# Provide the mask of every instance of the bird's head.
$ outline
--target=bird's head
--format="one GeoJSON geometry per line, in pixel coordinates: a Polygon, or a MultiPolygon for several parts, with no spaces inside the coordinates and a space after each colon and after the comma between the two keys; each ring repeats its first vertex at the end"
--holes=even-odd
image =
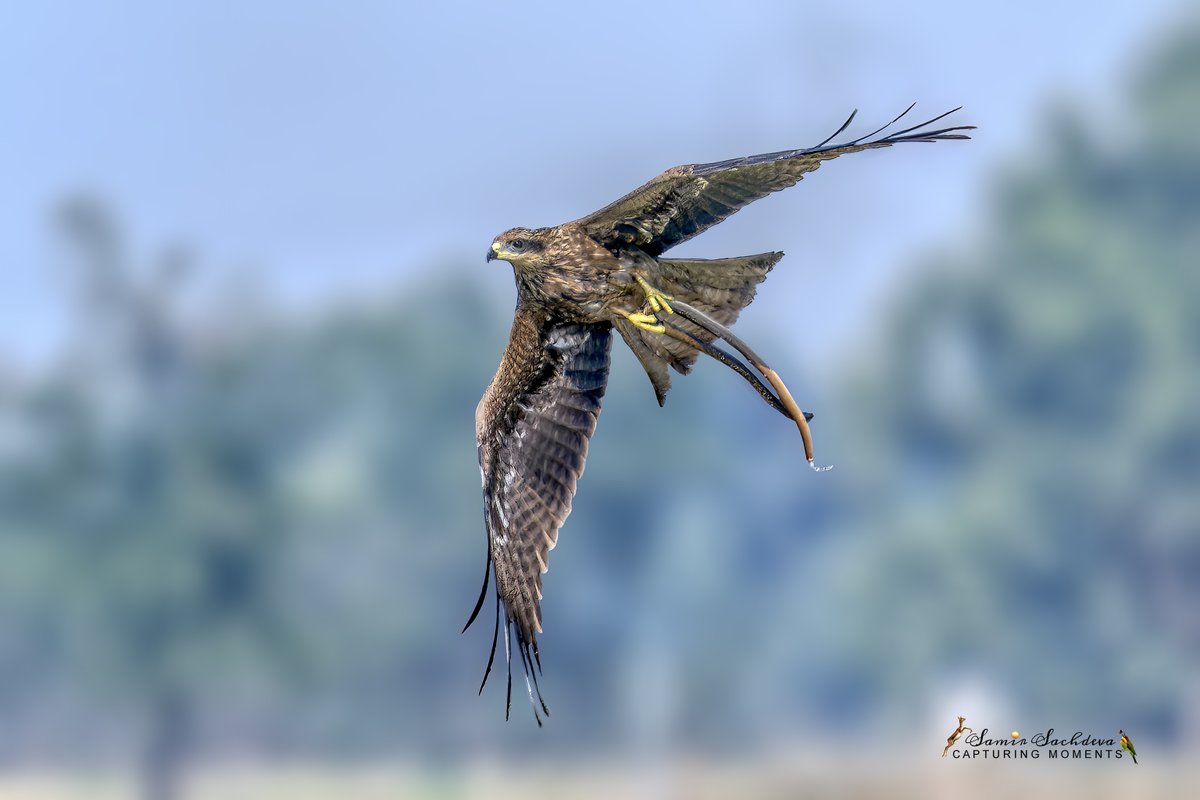
{"type": "Polygon", "coordinates": [[[533,266],[539,263],[545,253],[546,247],[545,234],[547,229],[513,228],[498,236],[492,243],[486,257],[488,261],[499,259],[507,261],[515,267],[533,266]]]}

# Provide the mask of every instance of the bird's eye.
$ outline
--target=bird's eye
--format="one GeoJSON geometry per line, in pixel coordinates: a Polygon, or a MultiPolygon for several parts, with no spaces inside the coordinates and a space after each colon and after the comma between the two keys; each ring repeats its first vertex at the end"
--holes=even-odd
{"type": "Polygon", "coordinates": [[[526,240],[517,238],[519,239],[513,239],[508,241],[509,248],[513,251],[520,251],[526,248],[526,240]]]}

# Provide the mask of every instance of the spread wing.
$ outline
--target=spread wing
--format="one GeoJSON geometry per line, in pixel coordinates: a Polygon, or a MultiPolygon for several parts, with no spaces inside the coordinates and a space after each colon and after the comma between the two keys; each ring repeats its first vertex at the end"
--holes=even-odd
{"type": "MultiPolygon", "coordinates": [[[[535,634],[541,633],[541,574],[546,572],[548,555],[568,514],[600,410],[608,374],[612,332],[608,323],[588,325],[542,321],[518,308],[510,340],[499,369],[477,410],[477,436],[489,547],[488,564],[494,570],[496,594],[496,628],[481,693],[494,660],[500,624],[500,605],[504,605],[505,645],[508,663],[508,709],[511,705],[511,634],[514,630],[530,697],[548,714],[536,682],[541,663],[535,634]]],[[[467,628],[476,617],[486,597],[488,572],[467,628]]],[[[542,724],[535,703],[534,715],[542,724]]]]}
{"type": "Polygon", "coordinates": [[[844,154],[906,142],[931,142],[946,139],[967,139],[965,132],[975,126],[960,126],[932,129],[932,125],[959,109],[955,109],[918,125],[883,136],[883,132],[911,111],[911,107],[886,125],[867,135],[843,144],[829,145],[829,141],[843,132],[855,117],[853,112],[838,131],[816,147],[763,154],[711,163],[674,167],[610,205],[579,220],[590,236],[605,245],[622,244],[635,246],[655,256],[717,224],[753,201],[793,185],[823,162],[844,154]]]}

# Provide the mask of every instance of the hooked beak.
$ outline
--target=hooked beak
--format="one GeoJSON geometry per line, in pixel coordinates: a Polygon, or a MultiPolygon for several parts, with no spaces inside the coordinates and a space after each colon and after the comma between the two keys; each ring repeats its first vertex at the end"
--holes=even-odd
{"type": "Polygon", "coordinates": [[[493,242],[486,256],[486,261],[489,262],[497,258],[497,254],[500,250],[500,242],[493,242]]]}

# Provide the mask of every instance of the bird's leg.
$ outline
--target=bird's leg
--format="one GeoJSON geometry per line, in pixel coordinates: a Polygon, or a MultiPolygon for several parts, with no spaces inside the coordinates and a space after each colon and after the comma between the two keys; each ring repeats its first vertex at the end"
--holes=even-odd
{"type": "Polygon", "coordinates": [[[631,312],[621,312],[629,322],[639,329],[660,334],[665,333],[666,329],[659,318],[660,313],[670,314],[674,313],[668,302],[672,297],[654,288],[644,279],[637,275],[633,275],[634,279],[641,288],[645,296],[646,304],[651,309],[651,313],[631,312]]]}
{"type": "MultiPolygon", "coordinates": [[[[655,333],[666,334],[695,346],[695,339],[673,325],[667,326],[661,314],[671,315],[677,313],[670,303],[679,308],[679,315],[735,348],[767,379],[778,395],[774,397],[755,379],[752,385],[774,406],[782,405],[785,412],[797,425],[803,441],[807,461],[815,471],[824,471],[831,468],[815,466],[811,432],[807,423],[810,416],[801,410],[780,377],[752,350],[726,327],[702,312],[653,287],[641,276],[634,274],[633,278],[641,288],[648,304],[654,313],[626,313],[625,317],[638,328],[655,333]]],[[[737,361],[717,356],[704,347],[698,348],[747,377],[750,372],[738,370],[731,361],[737,361]]]]}
{"type": "Polygon", "coordinates": [[[820,467],[815,466],[811,433],[807,421],[807,416],[798,406],[781,378],[763,360],[729,329],[702,312],[679,300],[675,300],[673,313],[677,313],[682,317],[728,343],[740,353],[764,376],[775,390],[779,399],[797,426],[803,440],[806,459],[811,467],[817,471],[829,470],[830,466],[820,467]]]}
{"type": "Polygon", "coordinates": [[[632,324],[639,329],[655,333],[663,333],[667,330],[659,321],[655,314],[647,314],[634,312],[630,313],[624,312],[619,312],[632,324]]]}
{"type": "Polygon", "coordinates": [[[645,294],[646,300],[653,312],[664,312],[668,314],[674,313],[668,301],[673,300],[673,297],[651,286],[645,279],[635,274],[633,277],[645,294]]]}

